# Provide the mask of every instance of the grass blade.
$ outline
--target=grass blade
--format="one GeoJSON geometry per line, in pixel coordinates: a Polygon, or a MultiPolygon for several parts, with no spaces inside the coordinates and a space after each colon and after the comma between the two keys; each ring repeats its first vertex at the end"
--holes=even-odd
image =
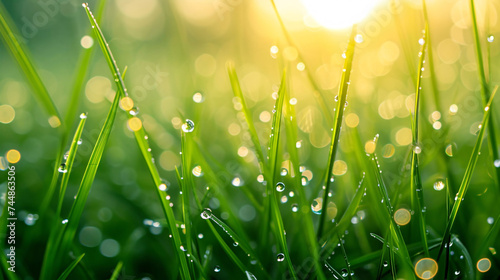
{"type": "Polygon", "coordinates": [[[300,217],[300,221],[306,225],[302,228],[305,232],[309,253],[314,259],[315,271],[318,279],[325,279],[325,276],[322,270],[322,267],[319,261],[319,249],[315,234],[314,227],[311,215],[311,210],[301,181],[300,165],[299,155],[297,145],[297,123],[294,105],[289,102],[290,98],[289,92],[285,91],[286,95],[285,100],[285,109],[284,114],[287,143],[287,149],[290,155],[293,171],[295,175],[294,179],[295,191],[297,192],[300,204],[300,211],[298,211],[300,217]]]}
{"type": "Polygon", "coordinates": [[[83,258],[85,255],[86,254],[82,254],[71,263],[60,276],[58,279],[59,280],[65,280],[70,275],[73,270],[83,258]]]}
{"type": "Polygon", "coordinates": [[[60,115],[55,106],[45,86],[41,80],[33,64],[28,51],[24,44],[17,39],[16,34],[20,34],[2,3],[0,3],[0,34],[8,49],[17,62],[28,81],[28,82],[32,89],[35,96],[42,105],[44,109],[51,117],[55,117],[54,121],[50,126],[59,127],[62,121],[60,115]]]}
{"type": "Polygon", "coordinates": [[[60,219],[60,215],[64,198],[64,197],[74,161],[79,145],[79,143],[87,117],[85,113],[80,114],[80,122],[76,131],[73,138],[72,143],[68,152],[66,162],[61,168],[60,172],[64,172],[63,173],[60,190],[59,191],[59,198],[56,213],[56,217],[60,219]]]}
{"type": "MultiPolygon", "coordinates": [[[[482,54],[481,41],[479,37],[479,34],[476,16],[474,0],[470,0],[470,9],[472,17],[472,25],[474,36],[474,40],[476,57],[478,69],[479,78],[481,87],[481,95],[482,99],[483,107],[488,107],[488,101],[490,98],[490,94],[488,84],[486,79],[485,68],[482,54]]],[[[494,119],[492,114],[490,114],[489,118],[490,125],[488,129],[489,148],[492,158],[491,163],[494,163],[494,161],[500,159],[499,151],[496,136],[495,124],[494,119]]],[[[496,176],[496,182],[498,186],[500,183],[500,169],[495,167],[492,168],[495,170],[496,176]]]]}
{"type": "Polygon", "coordinates": [[[275,187],[278,182],[276,176],[279,170],[278,158],[280,134],[283,109],[283,105],[286,95],[287,88],[286,75],[286,70],[284,70],[282,76],[281,83],[276,104],[273,110],[274,113],[272,122],[271,137],[269,148],[269,170],[272,172],[270,176],[272,184],[267,184],[267,194],[266,201],[270,200],[269,209],[273,223],[274,223],[273,232],[278,243],[278,247],[284,256],[291,278],[296,279],[296,274],[289,255],[286,239],[284,227],[278,204],[279,195],[278,194],[275,187]]]}
{"type": "MultiPolygon", "coordinates": [[[[330,189],[333,167],[335,160],[338,147],[345,105],[347,97],[347,93],[349,85],[355,46],[356,25],[354,25],[350,36],[347,49],[345,54],[345,58],[337,99],[338,97],[336,112],[334,120],[334,125],[328,159],[327,171],[325,175],[323,186],[325,186],[323,197],[323,205],[328,205],[329,196],[328,195],[330,189]]],[[[322,211],[320,218],[317,234],[317,238],[320,239],[322,235],[327,214],[326,211],[322,211]]]]}
{"type": "MultiPolygon", "coordinates": [[[[425,251],[425,256],[429,255],[427,244],[427,239],[425,222],[425,218],[422,212],[424,203],[423,198],[423,191],[420,174],[418,154],[420,153],[419,140],[419,118],[420,100],[422,81],[422,73],[424,68],[425,53],[427,45],[427,34],[424,34],[419,55],[419,59],[416,84],[415,103],[414,112],[412,120],[412,145],[413,145],[411,153],[411,177],[410,181],[411,187],[411,204],[416,214],[418,221],[418,225],[421,241],[424,245],[425,251]]],[[[426,30],[428,29],[426,25],[426,30]]]]}
{"type": "Polygon", "coordinates": [[[116,266],[114,270],[110,279],[111,280],[118,280],[119,275],[123,266],[123,262],[121,260],[116,266]]]}
{"type": "Polygon", "coordinates": [[[42,270],[41,279],[53,279],[53,273],[57,273],[57,268],[63,254],[68,250],[72,243],[82,214],[95,176],[106,145],[108,141],[114,122],[119,102],[119,96],[118,93],[115,97],[91,155],[80,185],[75,202],[72,206],[70,213],[64,224],[61,233],[53,247],[48,247],[46,253],[45,261],[42,270]]]}
{"type": "MultiPolygon", "coordinates": [[[[176,227],[176,222],[173,210],[170,206],[163,192],[157,187],[163,184],[150,152],[150,147],[148,141],[147,142],[148,137],[142,125],[138,130],[134,132],[135,139],[144,158],[154,182],[157,193],[160,200],[163,211],[167,220],[168,229],[172,235],[173,244],[175,249],[175,252],[180,264],[179,268],[182,280],[192,279],[189,270],[187,260],[184,253],[181,249],[181,241],[179,233],[176,227]]],[[[87,4],[83,4],[100,46],[112,73],[118,90],[117,93],[120,97],[124,97],[128,96],[127,90],[124,83],[118,67],[109,47],[99,26],[96,20],[89,9],[87,4]]],[[[128,118],[131,119],[135,117],[135,115],[127,114],[128,118]]]]}
{"type": "Polygon", "coordinates": [[[491,107],[492,101],[498,89],[498,86],[496,86],[484,110],[485,112],[481,124],[481,128],[479,132],[478,136],[465,172],[464,176],[455,199],[443,237],[443,239],[437,258],[438,260],[444,248],[449,236],[460,206],[464,198],[470,183],[476,165],[478,160],[485,132],[486,126],[487,126],[491,111],[491,107]]]}
{"type": "Polygon", "coordinates": [[[232,62],[228,62],[226,65],[232,88],[235,97],[239,98],[239,102],[241,103],[242,107],[242,112],[244,113],[251,139],[254,146],[254,150],[257,156],[262,172],[266,173],[265,167],[266,162],[264,158],[264,154],[263,154],[257,132],[253,123],[252,116],[246,104],[239,82],[234,66],[232,62]]]}

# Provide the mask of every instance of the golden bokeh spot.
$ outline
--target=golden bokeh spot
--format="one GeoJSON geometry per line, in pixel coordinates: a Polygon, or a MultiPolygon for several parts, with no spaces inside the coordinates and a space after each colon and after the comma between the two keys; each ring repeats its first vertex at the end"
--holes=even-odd
{"type": "Polygon", "coordinates": [[[160,165],[163,169],[167,171],[171,171],[175,170],[175,166],[179,166],[180,164],[180,159],[179,155],[171,151],[165,151],[161,153],[160,158],[160,165]]]}
{"type": "Polygon", "coordinates": [[[126,111],[127,111],[131,110],[134,106],[134,104],[133,100],[129,97],[125,97],[120,100],[120,108],[126,111]]]}
{"type": "Polygon", "coordinates": [[[400,129],[396,132],[396,136],[395,136],[397,144],[403,146],[405,146],[411,144],[412,140],[412,132],[410,128],[405,127],[400,129]]]}
{"type": "Polygon", "coordinates": [[[484,273],[488,271],[491,267],[491,261],[487,258],[483,258],[478,261],[476,266],[479,272],[484,273]]]}
{"type": "Polygon", "coordinates": [[[1,105],[0,108],[0,122],[6,124],[7,124],[13,121],[15,117],[15,111],[13,107],[9,105],[1,105]]]}
{"type": "Polygon", "coordinates": [[[428,258],[423,258],[418,261],[415,266],[415,272],[417,276],[421,279],[430,279],[434,277],[437,273],[438,269],[438,265],[436,261],[434,259],[428,258]]]}
{"type": "Polygon", "coordinates": [[[352,128],[357,127],[359,123],[359,119],[358,115],[354,113],[351,113],[346,116],[345,121],[347,125],[347,126],[352,128]]]}
{"type": "Polygon", "coordinates": [[[395,147],[391,144],[387,144],[383,147],[382,151],[383,157],[386,158],[390,158],[394,155],[395,151],[395,147]]]}
{"type": "Polygon", "coordinates": [[[374,153],[376,148],[376,144],[375,141],[371,140],[370,140],[365,143],[365,152],[369,154],[373,154],[374,153]]]}
{"type": "Polygon", "coordinates": [[[132,131],[137,131],[141,129],[142,127],[142,122],[139,118],[135,117],[133,117],[129,119],[127,123],[128,128],[132,131]]]}
{"type": "Polygon", "coordinates": [[[8,162],[14,164],[20,161],[21,155],[19,151],[14,149],[10,149],[6,154],[6,158],[8,162]]]}
{"type": "Polygon", "coordinates": [[[347,165],[345,161],[341,160],[336,160],[334,163],[333,169],[333,173],[334,175],[339,176],[344,175],[347,171],[347,165]]]}
{"type": "Polygon", "coordinates": [[[271,119],[271,114],[267,111],[262,111],[259,116],[260,121],[261,121],[265,123],[269,122],[271,119]]]}
{"type": "Polygon", "coordinates": [[[239,125],[235,123],[231,123],[228,128],[228,130],[229,134],[235,136],[239,134],[241,130],[241,129],[239,125]]]}
{"type": "Polygon", "coordinates": [[[53,128],[59,127],[61,124],[61,123],[60,119],[56,116],[51,116],[48,120],[50,126],[53,128]]]}
{"type": "Polygon", "coordinates": [[[327,215],[329,220],[333,220],[337,216],[338,210],[338,209],[335,203],[333,202],[329,202],[327,208],[327,215]]]}
{"type": "Polygon", "coordinates": [[[244,157],[247,156],[249,151],[247,147],[243,146],[241,146],[238,150],[238,152],[237,152],[240,157],[244,157]]]}
{"type": "Polygon", "coordinates": [[[396,223],[397,224],[401,226],[407,225],[410,222],[411,218],[411,214],[407,209],[403,208],[399,209],[394,213],[394,219],[396,223]]]}

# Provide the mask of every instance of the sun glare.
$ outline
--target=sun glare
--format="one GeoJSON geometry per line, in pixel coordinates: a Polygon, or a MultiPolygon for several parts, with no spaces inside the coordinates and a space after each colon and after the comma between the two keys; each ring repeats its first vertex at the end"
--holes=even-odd
{"type": "Polygon", "coordinates": [[[364,19],[382,0],[352,0],[346,1],[342,0],[302,0],[302,2],[311,16],[315,19],[317,23],[327,28],[334,29],[341,29],[350,27],[364,19]]]}

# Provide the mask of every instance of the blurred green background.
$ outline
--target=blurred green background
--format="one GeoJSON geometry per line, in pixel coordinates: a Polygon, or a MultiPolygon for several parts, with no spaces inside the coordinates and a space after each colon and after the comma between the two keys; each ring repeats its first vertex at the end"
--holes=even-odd
{"type": "MultiPolygon", "coordinates": [[[[327,161],[331,123],[322,112],[314,95],[315,90],[307,76],[308,70],[326,101],[329,110],[333,110],[350,29],[329,30],[316,24],[299,1],[275,1],[296,48],[287,41],[269,1],[189,0],[110,0],[106,5],[101,27],[121,69],[127,66],[125,81],[146,130],[162,177],[170,182],[169,193],[177,202],[178,192],[174,168],[180,165],[180,127],[185,118],[193,119],[196,127],[196,139],[205,154],[221,164],[212,166],[231,194],[232,207],[253,241],[257,242],[257,228],[261,221],[245,195],[230,182],[237,177],[259,198],[264,188],[256,179],[259,171],[244,119],[238,115],[238,103],[234,101],[225,65],[228,60],[234,61],[262,146],[268,147],[271,114],[283,67],[289,67],[290,95],[296,99],[301,164],[308,170],[306,192],[310,200],[321,196],[319,189],[327,161]]],[[[332,194],[339,210],[344,209],[361,175],[353,156],[349,130],[357,126],[363,142],[380,133],[377,149],[387,186],[402,178],[398,175],[411,142],[410,111],[413,107],[419,43],[424,25],[420,1],[383,1],[358,25],[360,37],[356,49],[340,148],[338,168],[332,194]]],[[[150,175],[140,154],[123,112],[119,112],[81,221],[81,229],[76,237],[79,250],[86,253],[85,264],[99,280],[109,277],[119,259],[125,263],[122,279],[162,279],[177,272],[170,241],[162,227],[151,226],[149,220],[161,222],[163,218],[150,175]]],[[[473,42],[468,1],[427,1],[440,107],[436,108],[429,71],[424,71],[421,119],[421,167],[429,225],[440,234],[446,225],[445,193],[434,188],[436,182],[448,179],[453,193],[457,191],[471,153],[483,112],[473,42]]],[[[90,37],[88,20],[80,2],[48,0],[2,1],[20,31],[19,37],[29,49],[36,67],[60,113],[66,112],[79,56],[83,48],[96,47],[80,100],[79,111],[89,113],[67,193],[66,214],[75,193],[115,91],[104,56],[90,37]]],[[[0,45],[0,155],[14,148],[22,155],[16,166],[17,188],[16,210],[23,223],[18,224],[18,274],[24,279],[37,279],[49,230],[36,223],[38,209],[50,182],[60,136],[35,98],[22,73],[4,45],[0,45]]],[[[485,143],[466,199],[454,229],[468,248],[476,248],[493,223],[488,217],[498,217],[499,188],[494,182],[494,167],[485,143]]],[[[479,27],[490,85],[499,83],[499,46],[498,1],[476,1],[479,27]]],[[[213,265],[223,266],[216,278],[227,279],[235,270],[207,229],[200,225],[201,241],[214,246],[213,265]]],[[[301,233],[290,207],[297,198],[288,196],[281,206],[287,232],[301,233]]],[[[368,232],[378,232],[365,203],[360,214],[368,232]]],[[[303,250],[299,234],[289,234],[292,252],[303,250]]],[[[493,104],[494,126],[498,127],[498,97],[493,104]]],[[[217,195],[210,202],[210,207],[224,220],[224,213],[217,213],[217,195]]],[[[207,185],[202,176],[195,181],[201,192],[207,185]]],[[[5,191],[7,173],[1,172],[0,185],[5,191]]],[[[491,273],[498,275],[498,260],[495,256],[491,273]]],[[[352,236],[345,242],[356,249],[356,237],[352,236]]],[[[353,258],[361,253],[351,249],[349,255],[353,258]]],[[[287,167],[287,154],[284,150],[283,166],[287,167]]],[[[289,173],[282,181],[292,184],[289,173]]]]}

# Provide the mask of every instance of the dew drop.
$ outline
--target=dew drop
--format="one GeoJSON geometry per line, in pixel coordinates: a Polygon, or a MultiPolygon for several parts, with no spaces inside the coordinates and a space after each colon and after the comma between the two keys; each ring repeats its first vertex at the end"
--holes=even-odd
{"type": "Polygon", "coordinates": [[[495,39],[493,35],[491,35],[487,37],[487,41],[490,43],[492,43],[494,40],[495,39]]]}
{"type": "Polygon", "coordinates": [[[210,218],[211,218],[212,214],[212,210],[209,208],[205,208],[203,212],[201,213],[201,217],[206,220],[210,218]]]}
{"type": "Polygon", "coordinates": [[[277,256],[277,261],[279,262],[283,262],[285,258],[284,254],[283,253],[279,253],[277,256]]]}
{"type": "Polygon", "coordinates": [[[63,162],[58,169],[59,172],[62,173],[67,173],[67,171],[66,166],[63,162]]]}
{"type": "Polygon", "coordinates": [[[218,265],[214,267],[214,272],[220,272],[221,270],[219,266],[218,265]]]}
{"type": "Polygon", "coordinates": [[[492,224],[494,223],[494,218],[492,217],[488,217],[487,219],[487,223],[491,225],[492,224]]]}
{"type": "Polygon", "coordinates": [[[433,186],[436,191],[441,191],[445,186],[444,182],[441,180],[437,180],[434,184],[433,186]]]}
{"type": "Polygon", "coordinates": [[[292,212],[298,212],[299,206],[298,208],[298,204],[292,204],[292,212]]]}
{"type": "Polygon", "coordinates": [[[288,174],[288,170],[286,168],[282,168],[280,172],[281,177],[282,176],[286,176],[288,174]]]}
{"type": "Polygon", "coordinates": [[[189,133],[193,131],[194,130],[194,126],[195,126],[193,121],[189,119],[186,119],[184,124],[182,124],[182,129],[185,133],[189,133]]]}
{"type": "Polygon", "coordinates": [[[314,214],[321,214],[323,203],[323,199],[319,197],[315,199],[314,199],[311,205],[311,208],[314,214]]]}
{"type": "Polygon", "coordinates": [[[496,159],[494,162],[494,166],[497,168],[500,168],[500,159],[496,159]]]}
{"type": "Polygon", "coordinates": [[[80,115],[80,119],[86,119],[87,118],[87,114],[85,113],[81,113],[80,115]]]}
{"type": "Polygon", "coordinates": [[[278,182],[276,185],[276,190],[279,192],[283,192],[285,189],[285,184],[282,182],[278,182]]]}
{"type": "Polygon", "coordinates": [[[62,219],[62,224],[67,224],[68,223],[68,219],[64,219],[63,221],[62,219]]]}

